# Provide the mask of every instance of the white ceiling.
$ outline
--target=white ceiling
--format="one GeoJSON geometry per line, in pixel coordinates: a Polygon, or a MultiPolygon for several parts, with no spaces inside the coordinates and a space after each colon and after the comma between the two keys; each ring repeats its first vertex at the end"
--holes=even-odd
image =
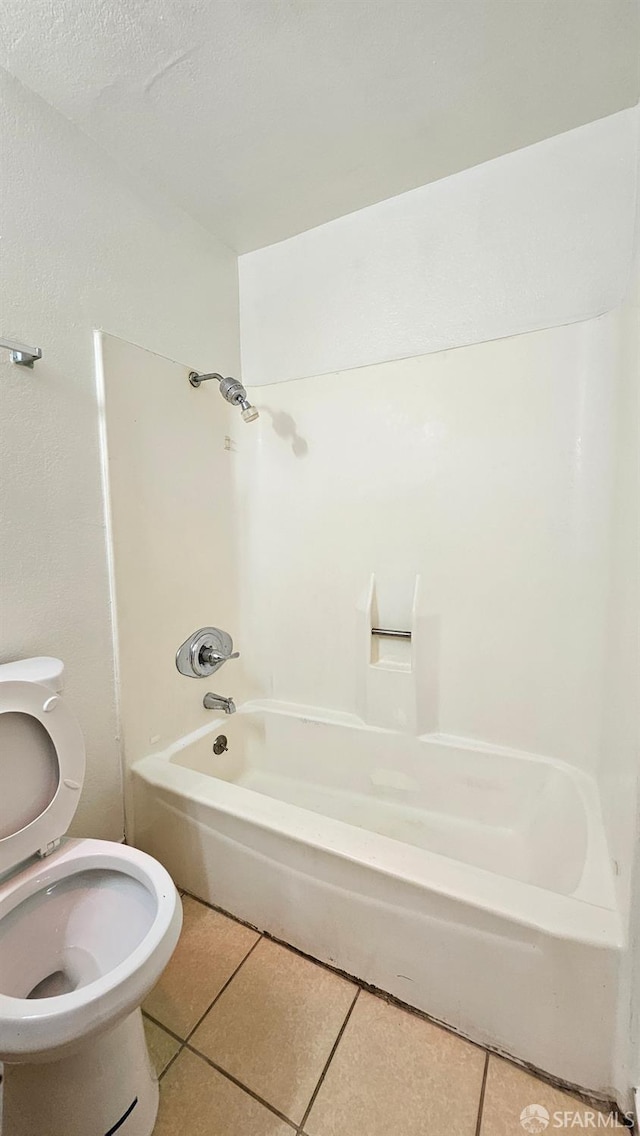
{"type": "Polygon", "coordinates": [[[240,252],[263,246],[380,200],[634,104],[639,96],[638,0],[107,0],[3,0],[0,16],[0,57],[4,66],[106,148],[117,160],[143,174],[201,223],[240,252]]]}

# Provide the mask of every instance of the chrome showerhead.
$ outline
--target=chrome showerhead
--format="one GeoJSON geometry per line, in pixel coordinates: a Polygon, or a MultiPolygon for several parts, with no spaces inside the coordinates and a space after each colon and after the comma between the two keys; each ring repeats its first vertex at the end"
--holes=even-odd
{"type": "Polygon", "coordinates": [[[220,380],[220,392],[227,401],[233,405],[237,405],[241,407],[242,417],[247,422],[252,421],[258,418],[259,414],[256,408],[250,404],[247,397],[247,393],[243,385],[238,380],[228,377],[220,380]]]}
{"type": "Polygon", "coordinates": [[[248,401],[246,389],[239,381],[231,377],[226,378],[217,373],[202,374],[192,371],[189,375],[189,381],[193,387],[199,387],[201,383],[213,378],[219,382],[220,393],[228,402],[241,408],[243,420],[247,422],[253,421],[259,417],[259,411],[248,401]]]}

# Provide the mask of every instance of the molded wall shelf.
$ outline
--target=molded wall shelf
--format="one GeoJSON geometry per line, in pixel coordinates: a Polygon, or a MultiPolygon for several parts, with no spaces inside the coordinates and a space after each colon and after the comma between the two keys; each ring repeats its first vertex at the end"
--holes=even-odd
{"type": "Polygon", "coordinates": [[[417,734],[435,732],[438,727],[438,669],[440,626],[439,616],[427,611],[420,576],[416,575],[411,613],[411,639],[387,639],[372,635],[372,628],[381,626],[375,575],[373,573],[357,607],[357,685],[356,702],[359,716],[366,724],[417,734]]]}

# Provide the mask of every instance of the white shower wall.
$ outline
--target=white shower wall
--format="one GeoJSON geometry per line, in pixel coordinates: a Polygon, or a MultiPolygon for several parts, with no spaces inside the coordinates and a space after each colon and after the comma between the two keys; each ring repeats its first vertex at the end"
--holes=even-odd
{"type": "Polygon", "coordinates": [[[600,733],[603,657],[608,584],[614,392],[611,376],[612,317],[325,377],[263,387],[254,393],[262,417],[250,430],[235,428],[242,487],[239,568],[245,600],[239,614],[257,694],[292,702],[354,712],[360,659],[355,610],[373,572],[378,582],[378,620],[385,627],[409,628],[416,574],[421,576],[422,610],[430,614],[434,676],[426,697],[433,703],[435,730],[558,757],[590,771],[596,768],[600,733]]]}
{"type": "Polygon", "coordinates": [[[638,632],[640,609],[640,426],[639,418],[640,342],[640,261],[636,250],[631,286],[623,304],[606,318],[610,333],[610,363],[608,375],[616,385],[614,436],[614,471],[609,539],[610,570],[604,666],[604,692],[599,761],[599,777],[603,809],[615,871],[620,906],[624,911],[628,907],[637,820],[635,804],[640,752],[640,719],[638,715],[638,692],[640,688],[640,642],[638,632]]]}
{"type": "MultiPolygon", "coordinates": [[[[207,686],[178,673],[174,660],[179,645],[200,626],[214,624],[237,636],[236,527],[242,523],[236,505],[233,484],[234,455],[227,440],[236,412],[220,397],[217,383],[209,382],[194,390],[188,380],[189,368],[102,332],[96,344],[104,401],[113,591],[117,632],[122,742],[126,767],[145,754],[164,747],[211,719],[201,702],[207,686]]],[[[235,661],[213,680],[212,688],[242,698],[241,667],[235,661]]]]}

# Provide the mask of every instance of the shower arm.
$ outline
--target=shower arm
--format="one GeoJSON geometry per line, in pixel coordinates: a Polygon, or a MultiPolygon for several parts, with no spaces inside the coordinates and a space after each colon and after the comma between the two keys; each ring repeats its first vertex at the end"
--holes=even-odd
{"type": "Polygon", "coordinates": [[[194,371],[189,373],[189,383],[195,388],[199,387],[202,382],[214,379],[218,381],[219,383],[223,381],[223,375],[216,373],[200,374],[194,371]]]}

